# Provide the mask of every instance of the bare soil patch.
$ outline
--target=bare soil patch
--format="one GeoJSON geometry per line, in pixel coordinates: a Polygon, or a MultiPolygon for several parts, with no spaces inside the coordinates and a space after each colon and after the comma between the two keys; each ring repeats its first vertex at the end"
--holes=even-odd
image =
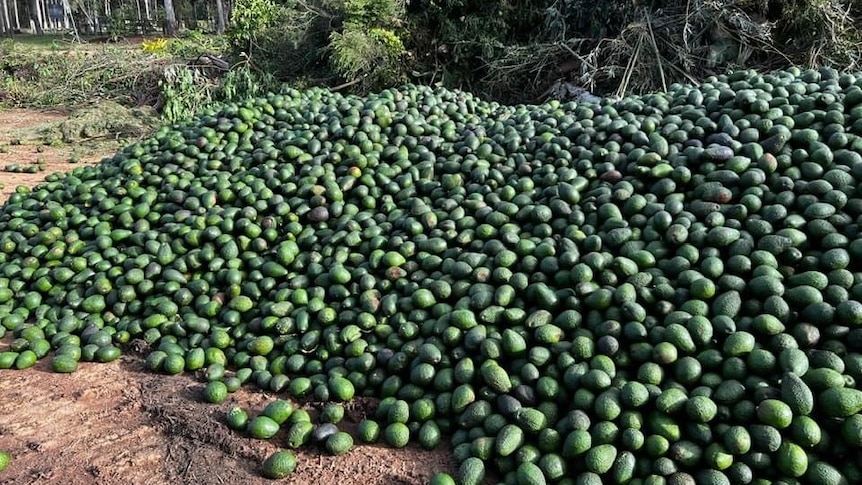
{"type": "MultiPolygon", "coordinates": [[[[260,463],[284,441],[283,432],[269,441],[256,440],[230,430],[224,422],[224,416],[233,405],[240,405],[253,414],[261,411],[270,400],[282,397],[246,389],[233,393],[225,403],[215,405],[202,402],[199,396],[204,386],[189,376],[164,376],[146,372],[140,356],[128,355],[110,364],[83,363],[74,374],[52,374],[47,358],[27,371],[0,371],[0,447],[13,455],[11,466],[0,475],[0,484],[74,483],[79,484],[154,484],[177,483],[215,484],[263,484],[272,482],[259,476],[260,463]]],[[[418,485],[426,483],[434,472],[453,468],[449,453],[443,449],[428,453],[414,446],[399,450],[378,446],[357,446],[345,456],[331,457],[310,448],[297,451],[298,470],[282,482],[294,484],[418,485]]],[[[356,424],[354,414],[346,417],[347,425],[356,424]]]]}
{"type": "Polygon", "coordinates": [[[0,110],[0,182],[4,185],[0,192],[0,202],[4,202],[17,186],[32,186],[44,181],[45,176],[51,173],[69,171],[82,164],[97,163],[103,158],[116,152],[119,147],[118,141],[109,139],[91,140],[73,144],[46,144],[42,133],[70,117],[68,112],[60,111],[39,111],[20,109],[0,110]],[[38,164],[44,168],[36,173],[20,173],[7,170],[14,165],[25,167],[38,164]]]}
{"type": "MultiPolygon", "coordinates": [[[[240,404],[253,415],[278,396],[243,388],[218,405],[204,403],[199,396],[204,386],[190,375],[172,376],[158,375],[145,371],[142,356],[129,352],[117,361],[107,364],[82,363],[77,372],[70,374],[51,373],[48,358],[26,371],[0,370],[0,449],[12,453],[11,465],[0,476],[0,485],[56,483],[81,484],[254,484],[273,483],[259,476],[260,463],[284,442],[282,434],[263,442],[229,430],[223,419],[230,407],[240,404]]],[[[454,469],[450,452],[444,447],[430,453],[413,446],[399,450],[379,446],[358,446],[344,456],[332,457],[313,449],[297,450],[298,469],[281,483],[335,485],[422,485],[437,471],[454,469]]],[[[49,173],[70,170],[83,163],[95,163],[115,152],[118,145],[102,142],[45,146],[39,136],[43,129],[69,117],[66,112],[0,111],[0,146],[8,147],[7,153],[0,153],[0,180],[5,186],[0,195],[0,203],[19,185],[36,185],[49,173]],[[22,164],[37,156],[43,157],[44,171],[34,174],[9,173],[1,170],[8,164],[22,164]],[[81,157],[79,164],[68,163],[72,153],[81,157]]],[[[374,408],[374,401],[360,399],[345,419],[349,429],[374,408]]],[[[0,351],[8,350],[11,335],[0,341],[0,351]]],[[[305,404],[314,415],[314,404],[305,404]]]]}

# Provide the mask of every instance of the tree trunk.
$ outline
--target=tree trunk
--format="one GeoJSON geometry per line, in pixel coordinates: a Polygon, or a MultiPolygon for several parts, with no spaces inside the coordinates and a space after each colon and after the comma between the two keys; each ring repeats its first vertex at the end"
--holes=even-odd
{"type": "Polygon", "coordinates": [[[65,12],[64,17],[67,25],[67,29],[71,29],[74,35],[77,42],[81,42],[80,41],[79,31],[72,13],[71,4],[70,6],[69,0],[63,0],[62,4],[65,12]]]}
{"type": "Polygon", "coordinates": [[[111,9],[110,0],[104,0],[103,9],[104,15],[97,16],[98,26],[98,31],[101,35],[110,24],[110,19],[112,14],[111,9]],[[105,20],[105,24],[103,26],[102,20],[105,20]]]}
{"type": "Polygon", "coordinates": [[[31,19],[33,23],[36,34],[40,35],[44,35],[44,29],[43,16],[40,3],[42,3],[38,0],[30,0],[31,19]]]}
{"type": "Polygon", "coordinates": [[[43,25],[43,28],[49,30],[53,30],[53,22],[49,14],[48,7],[48,3],[44,0],[40,1],[40,13],[43,25]]]}
{"type": "Polygon", "coordinates": [[[176,16],[173,3],[173,0],[164,0],[165,16],[165,20],[164,31],[165,35],[174,36],[177,32],[177,23],[176,16]]]}
{"type": "Polygon", "coordinates": [[[135,28],[135,32],[142,35],[146,33],[145,32],[143,26],[143,19],[141,5],[141,0],[136,0],[135,2],[137,14],[137,25],[135,28]]]}
{"type": "Polygon", "coordinates": [[[49,14],[48,9],[48,4],[45,0],[39,1],[40,8],[40,12],[43,28],[47,30],[53,30],[53,22],[49,14]]]}
{"type": "Polygon", "coordinates": [[[60,28],[60,24],[53,19],[50,14],[50,9],[49,11],[50,4],[45,0],[42,1],[43,13],[43,18],[47,23],[49,29],[55,30],[60,28]]]}
{"type": "Polygon", "coordinates": [[[217,19],[216,26],[216,34],[220,35],[224,34],[225,30],[226,20],[224,0],[216,0],[217,19]]]}
{"type": "Polygon", "coordinates": [[[0,0],[0,19],[0,34],[5,35],[9,35],[11,38],[12,30],[11,25],[8,13],[8,4],[7,0],[0,0]]]}
{"type": "Polygon", "coordinates": [[[14,28],[19,31],[21,27],[19,13],[18,1],[16,0],[15,0],[11,3],[13,4],[14,18],[14,28]]]}
{"type": "MultiPolygon", "coordinates": [[[[95,33],[97,30],[97,21],[98,13],[93,11],[88,11],[87,7],[82,5],[81,12],[86,22],[86,28],[84,29],[84,33],[95,33]]],[[[80,35],[81,31],[79,26],[74,25],[75,29],[76,35],[80,35]]],[[[73,20],[73,25],[74,23],[74,18],[73,20]]]]}
{"type": "Polygon", "coordinates": [[[62,2],[64,13],[64,26],[65,30],[73,30],[77,36],[77,30],[74,25],[74,21],[72,17],[72,12],[68,0],[63,0],[62,2]]]}

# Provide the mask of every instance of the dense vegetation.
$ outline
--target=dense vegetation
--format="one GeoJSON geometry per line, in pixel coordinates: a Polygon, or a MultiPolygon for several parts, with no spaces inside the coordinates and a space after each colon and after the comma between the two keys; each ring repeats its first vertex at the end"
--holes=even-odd
{"type": "Polygon", "coordinates": [[[402,2],[398,0],[349,0],[345,2],[320,0],[280,4],[280,17],[260,24],[255,33],[258,43],[247,50],[265,70],[285,79],[310,79],[317,84],[356,83],[361,91],[390,86],[394,79],[468,89],[491,99],[510,102],[539,101],[559,92],[566,83],[603,94],[624,94],[667,89],[675,81],[691,81],[728,70],[753,67],[767,70],[790,66],[829,66],[840,69],[858,67],[860,38],[858,27],[862,5],[858,2],[799,0],[690,2],[681,0],[598,2],[579,0],[530,1],[522,0],[446,0],[402,2]]]}
{"type": "MultiPolygon", "coordinates": [[[[433,0],[307,0],[242,0],[225,3],[222,23],[215,4],[199,11],[180,0],[174,2],[183,31],[176,37],[147,40],[143,53],[123,53],[130,58],[125,62],[110,47],[92,52],[97,69],[77,69],[64,52],[26,54],[21,48],[0,47],[0,103],[31,105],[33,100],[69,106],[92,97],[108,97],[129,104],[155,104],[171,121],[188,117],[207,103],[278,91],[283,81],[294,87],[323,86],[360,94],[409,83],[464,89],[501,102],[514,103],[576,98],[582,90],[613,96],[666,90],[673,82],[689,82],[736,69],[755,68],[763,72],[793,66],[853,70],[859,68],[861,2],[836,0],[656,1],[647,4],[633,0],[597,3],[583,0],[433,0]],[[73,80],[81,78],[91,82],[51,85],[55,78],[73,80]],[[213,37],[200,32],[223,30],[226,34],[213,37]]],[[[116,2],[106,3],[117,16],[106,27],[113,38],[136,34],[133,10],[116,2]]],[[[141,9],[156,26],[163,20],[164,7],[141,9]]],[[[72,2],[74,12],[105,7],[72,2]]]]}
{"type": "MultiPolygon", "coordinates": [[[[114,361],[133,340],[146,342],[148,369],[173,374],[194,370],[207,383],[202,397],[217,404],[246,383],[281,395],[259,413],[234,407],[225,418],[233,429],[292,448],[318,443],[330,454],[346,453],[357,441],[435,447],[448,438],[459,465],[455,477],[442,470],[432,483],[476,485],[487,475],[508,484],[847,484],[862,481],[857,457],[862,445],[862,266],[862,191],[862,77],[829,70],[791,70],[761,75],[749,70],[705,79],[698,85],[671,85],[669,92],[593,103],[497,104],[458,91],[410,86],[361,97],[320,89],[296,90],[206,109],[191,122],[167,126],[102,163],[55,175],[31,190],[20,188],[0,210],[0,332],[13,335],[10,349],[0,353],[0,368],[26,369],[47,356],[56,372],[73,372],[81,361],[114,361]],[[337,404],[358,395],[378,397],[378,409],[351,435],[338,426],[345,411],[337,404]],[[317,424],[296,403],[308,399],[330,403],[317,424]]],[[[286,477],[297,465],[289,450],[276,453],[262,465],[265,476],[286,477]]]]}

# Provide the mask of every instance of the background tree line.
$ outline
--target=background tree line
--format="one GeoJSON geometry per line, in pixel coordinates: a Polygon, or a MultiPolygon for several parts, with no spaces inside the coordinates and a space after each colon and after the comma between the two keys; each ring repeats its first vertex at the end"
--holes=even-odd
{"type": "Polygon", "coordinates": [[[261,70],[284,79],[367,91],[400,82],[428,83],[467,89],[506,102],[537,101],[551,96],[566,97],[578,94],[582,90],[615,95],[666,89],[672,82],[692,82],[715,73],[748,68],[771,70],[793,65],[859,69],[862,65],[862,0],[360,0],[238,0],[276,8],[277,13],[260,22],[248,22],[246,52],[261,70]]]}
{"type": "Polygon", "coordinates": [[[862,64],[862,0],[0,0],[0,32],[70,29],[80,33],[108,32],[116,35],[158,33],[171,36],[183,31],[207,31],[225,40],[225,53],[233,65],[248,70],[257,81],[247,83],[267,89],[286,81],[295,85],[312,84],[360,92],[407,82],[442,85],[471,90],[483,96],[509,102],[529,102],[551,97],[571,97],[583,91],[616,95],[665,89],[673,82],[689,82],[732,69],[776,69],[792,65],[859,69],[862,64]]]}
{"type": "Polygon", "coordinates": [[[142,35],[157,33],[174,36],[181,28],[210,30],[217,34],[223,34],[233,2],[228,0],[18,0],[0,0],[0,34],[10,37],[25,32],[40,35],[52,32],[68,32],[83,35],[87,34],[142,35]]]}

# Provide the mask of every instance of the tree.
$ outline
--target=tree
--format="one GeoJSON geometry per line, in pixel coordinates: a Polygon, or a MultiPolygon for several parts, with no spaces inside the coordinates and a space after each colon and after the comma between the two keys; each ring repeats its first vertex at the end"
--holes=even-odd
{"type": "Polygon", "coordinates": [[[21,29],[19,28],[21,28],[19,16],[19,11],[18,2],[17,0],[13,0],[12,2],[12,6],[14,22],[13,27],[16,31],[21,29]]]}
{"type": "Polygon", "coordinates": [[[12,0],[12,5],[9,7],[12,11],[7,10],[10,16],[9,20],[10,20],[9,26],[12,30],[14,32],[21,29],[21,21],[18,16],[18,0],[12,0]]]}
{"type": "Polygon", "coordinates": [[[177,32],[177,24],[176,15],[173,3],[173,0],[164,0],[165,18],[164,33],[169,36],[174,36],[177,32]]]}
{"type": "MultiPolygon", "coordinates": [[[[85,22],[83,26],[77,26],[83,32],[96,32],[98,28],[98,18],[104,7],[103,3],[99,0],[71,0],[70,11],[78,12],[83,18],[85,22]]],[[[108,12],[104,12],[105,17],[109,15],[108,12]]]]}
{"type": "Polygon", "coordinates": [[[0,34],[4,34],[11,37],[13,32],[13,28],[10,21],[8,4],[7,0],[0,0],[0,20],[0,34]]]}
{"type": "Polygon", "coordinates": [[[71,28],[74,35],[76,41],[79,42],[81,41],[80,37],[80,33],[77,25],[74,18],[69,0],[63,0],[62,5],[64,10],[64,14],[65,20],[71,28]]]}
{"type": "Polygon", "coordinates": [[[216,24],[216,33],[219,35],[224,34],[225,29],[226,18],[224,0],[216,0],[217,19],[216,24]]]}
{"type": "Polygon", "coordinates": [[[145,17],[148,22],[149,23],[152,19],[151,11],[150,6],[150,1],[148,0],[144,0],[143,4],[144,4],[145,17]]]}
{"type": "Polygon", "coordinates": [[[44,34],[44,23],[42,11],[39,0],[30,0],[30,9],[31,21],[34,25],[36,33],[40,35],[44,34]]]}

